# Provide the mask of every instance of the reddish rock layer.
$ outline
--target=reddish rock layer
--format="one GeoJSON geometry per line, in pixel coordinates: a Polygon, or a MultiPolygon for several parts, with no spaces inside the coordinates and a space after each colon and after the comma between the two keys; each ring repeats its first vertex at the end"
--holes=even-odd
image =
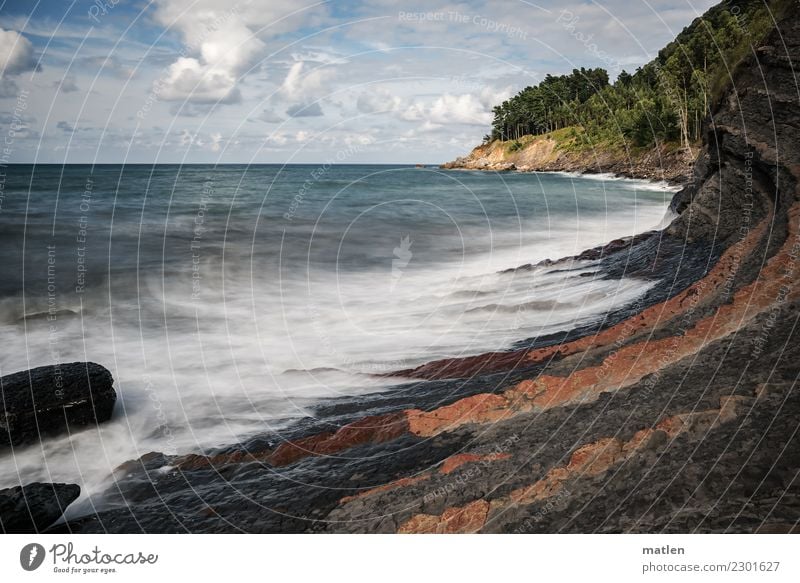
{"type": "Polygon", "coordinates": [[[617,344],[636,334],[651,331],[684,314],[689,310],[699,306],[722,287],[735,275],[739,268],[741,259],[754,251],[766,232],[770,221],[765,219],[740,240],[726,250],[707,275],[666,301],[648,307],[638,315],[599,332],[570,342],[536,349],[529,349],[507,352],[495,352],[461,358],[446,359],[432,362],[413,369],[397,372],[397,376],[428,379],[459,378],[469,377],[484,373],[510,370],[516,367],[540,364],[602,346],[617,344]]]}
{"type": "Polygon", "coordinates": [[[737,409],[742,402],[753,400],[743,397],[729,397],[721,400],[719,409],[673,416],[665,419],[652,428],[646,428],[639,431],[629,440],[624,442],[616,438],[609,437],[581,446],[574,451],[566,465],[553,468],[541,479],[528,486],[516,489],[507,496],[489,501],[478,499],[463,506],[447,508],[441,515],[417,514],[398,527],[398,533],[470,533],[479,531],[491,516],[496,516],[509,506],[532,504],[557,495],[568,481],[602,474],[616,464],[627,460],[639,452],[649,448],[654,443],[667,443],[665,438],[673,439],[682,433],[691,431],[700,436],[719,424],[733,420],[737,414],[737,409]]]}
{"type": "Polygon", "coordinates": [[[268,458],[269,463],[275,466],[283,466],[311,455],[332,455],[349,448],[367,443],[380,443],[391,440],[405,433],[408,428],[407,420],[402,413],[365,417],[342,427],[334,433],[326,433],[310,436],[293,442],[289,440],[278,446],[268,458]]]}
{"type": "MultiPolygon", "coordinates": [[[[447,474],[451,473],[465,464],[474,463],[490,463],[496,461],[511,458],[510,454],[504,453],[476,454],[477,453],[464,453],[453,455],[445,459],[442,463],[439,471],[443,474],[447,474]]],[[[339,502],[343,504],[358,499],[366,498],[370,496],[413,485],[424,481],[430,479],[433,474],[432,472],[428,472],[418,475],[399,479],[377,487],[365,490],[354,495],[344,497],[339,502]]]]}
{"type": "Polygon", "coordinates": [[[633,335],[655,329],[659,324],[682,316],[691,321],[691,314],[725,285],[727,280],[735,276],[743,256],[753,252],[770,221],[764,220],[738,243],[730,247],[705,277],[667,301],[650,307],[631,319],[598,334],[559,346],[529,351],[523,356],[527,363],[540,362],[556,354],[565,355],[605,346],[620,347],[607,356],[600,365],[577,370],[566,377],[543,375],[523,381],[499,394],[490,393],[473,395],[432,411],[408,410],[393,414],[367,417],[344,426],[335,432],[317,434],[281,444],[273,451],[256,454],[236,453],[213,457],[187,456],[178,461],[181,469],[255,461],[284,466],[313,455],[333,455],[362,444],[387,442],[407,432],[427,438],[469,423],[492,423],[521,412],[540,411],[563,405],[594,400],[601,392],[618,390],[640,381],[644,377],[697,352],[709,343],[733,332],[746,322],[769,308],[788,284],[795,294],[793,279],[785,276],[786,271],[794,272],[800,207],[796,205],[789,210],[788,236],[780,250],[768,261],[756,280],[735,292],[729,302],[718,307],[713,315],[696,321],[679,336],[625,343],[633,335]]]}
{"type": "MultiPolygon", "coordinates": [[[[601,365],[578,370],[566,377],[541,375],[535,379],[523,381],[500,394],[478,394],[430,412],[415,410],[407,411],[410,432],[421,436],[432,436],[468,423],[490,423],[520,412],[539,411],[572,403],[585,402],[596,399],[601,392],[618,390],[640,381],[644,377],[697,352],[709,343],[733,333],[749,320],[768,309],[777,301],[795,296],[797,291],[793,277],[786,276],[795,272],[800,206],[796,204],[788,212],[789,223],[787,239],[778,252],[769,259],[756,280],[733,294],[730,302],[722,305],[711,316],[697,320],[680,335],[628,344],[606,357],[601,365]]],[[[722,284],[718,273],[712,280],[706,278],[690,288],[695,292],[662,304],[659,314],[672,306],[688,310],[694,307],[682,307],[682,302],[695,296],[692,306],[696,305],[705,296],[704,289],[712,282],[722,284]]],[[[647,315],[643,313],[639,320],[647,320],[647,315]]],[[[725,264],[734,262],[729,257],[725,264]]]]}

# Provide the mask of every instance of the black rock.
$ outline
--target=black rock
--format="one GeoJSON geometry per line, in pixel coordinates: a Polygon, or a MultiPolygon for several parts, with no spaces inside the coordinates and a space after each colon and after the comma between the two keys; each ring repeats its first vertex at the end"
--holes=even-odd
{"type": "Polygon", "coordinates": [[[54,484],[44,483],[34,483],[18,487],[0,490],[0,532],[11,534],[37,533],[42,531],[60,518],[67,506],[80,496],[80,489],[79,485],[59,483],[54,484]]]}
{"type": "Polygon", "coordinates": [[[77,362],[41,367],[4,376],[0,380],[0,446],[19,445],[37,440],[42,436],[56,434],[65,430],[103,422],[110,418],[116,398],[111,372],[99,364],[77,362]]]}

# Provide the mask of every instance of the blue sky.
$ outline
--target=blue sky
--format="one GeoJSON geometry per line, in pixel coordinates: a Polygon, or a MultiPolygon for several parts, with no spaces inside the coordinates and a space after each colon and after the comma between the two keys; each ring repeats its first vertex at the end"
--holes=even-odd
{"type": "Polygon", "coordinates": [[[0,92],[2,132],[13,137],[5,156],[12,162],[316,163],[331,160],[343,163],[439,163],[467,153],[488,131],[492,106],[548,74],[566,73],[575,67],[604,66],[614,76],[623,68],[631,71],[651,58],[684,27],[715,3],[707,0],[670,0],[586,2],[530,2],[519,0],[445,2],[254,0],[0,0],[0,92]]]}

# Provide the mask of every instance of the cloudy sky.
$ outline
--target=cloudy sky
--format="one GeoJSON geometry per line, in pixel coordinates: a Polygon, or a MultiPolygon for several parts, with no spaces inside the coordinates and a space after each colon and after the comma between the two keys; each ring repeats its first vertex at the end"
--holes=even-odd
{"type": "Polygon", "coordinates": [[[549,73],[565,73],[575,67],[604,66],[614,76],[623,68],[632,70],[648,60],[683,28],[715,2],[708,0],[606,0],[601,2],[508,0],[451,2],[251,0],[0,0],[0,119],[6,143],[0,157],[11,162],[205,162],[278,163],[357,162],[438,163],[466,153],[488,130],[493,105],[549,73]]]}

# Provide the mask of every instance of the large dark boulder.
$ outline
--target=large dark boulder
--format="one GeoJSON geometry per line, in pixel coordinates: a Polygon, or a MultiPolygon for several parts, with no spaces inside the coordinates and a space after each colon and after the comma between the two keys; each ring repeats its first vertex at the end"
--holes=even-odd
{"type": "Polygon", "coordinates": [[[75,362],[41,367],[4,376],[0,380],[0,447],[12,445],[16,446],[36,441],[41,437],[106,421],[110,418],[116,398],[111,372],[102,366],[94,363],[75,362]]]}
{"type": "Polygon", "coordinates": [[[79,485],[59,483],[54,484],[44,483],[34,483],[18,487],[0,490],[0,531],[6,534],[35,533],[41,532],[62,516],[65,508],[80,496],[80,489],[79,485]]]}

